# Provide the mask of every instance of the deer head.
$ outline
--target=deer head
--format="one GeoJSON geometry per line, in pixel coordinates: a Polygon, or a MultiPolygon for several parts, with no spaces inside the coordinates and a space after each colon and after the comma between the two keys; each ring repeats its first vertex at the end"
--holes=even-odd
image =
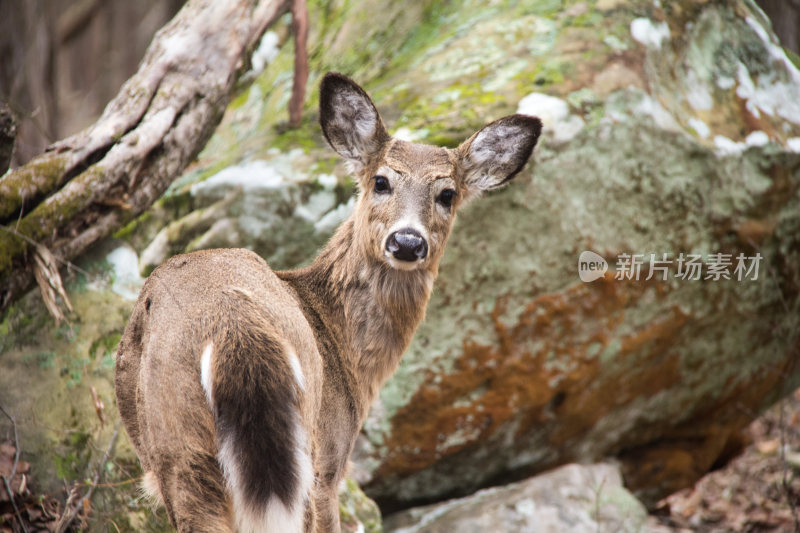
{"type": "Polygon", "coordinates": [[[435,274],[458,208],[485,191],[500,187],[514,177],[525,165],[541,132],[541,120],[525,115],[511,115],[488,124],[454,150],[402,141],[389,135],[374,104],[364,90],[344,75],[329,73],[322,81],[320,99],[320,122],[325,136],[332,148],[349,162],[360,190],[354,225],[355,242],[361,246],[363,257],[369,261],[380,262],[392,269],[407,271],[423,269],[435,274]]]}

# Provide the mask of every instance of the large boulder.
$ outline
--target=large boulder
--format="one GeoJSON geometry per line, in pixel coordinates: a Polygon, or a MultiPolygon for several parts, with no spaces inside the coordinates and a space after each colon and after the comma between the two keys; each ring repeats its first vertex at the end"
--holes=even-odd
{"type": "MultiPolygon", "coordinates": [[[[463,32],[456,31],[420,55],[405,93],[432,105],[448,96],[447,112],[463,117],[475,109],[466,94],[479,93],[494,116],[517,110],[545,118],[545,133],[534,164],[515,184],[465,210],[454,231],[428,314],[397,374],[383,389],[357,454],[366,491],[389,509],[448,495],[460,495],[496,481],[527,475],[565,462],[615,455],[621,459],[626,481],[647,504],[690,483],[737,449],[740,429],[760,410],[798,384],[798,286],[800,266],[800,75],[770,35],[769,24],[751,3],[666,2],[601,2],[575,2],[553,14],[539,14],[533,1],[526,15],[498,10],[478,18],[463,32]],[[594,251],[610,263],[609,271],[595,282],[582,283],[577,262],[582,251],[594,251]],[[680,279],[679,254],[701,257],[701,280],[680,279]],[[641,254],[645,261],[638,279],[621,276],[625,255],[641,254]],[[648,279],[650,254],[671,260],[670,269],[648,279]],[[744,261],[760,256],[758,277],[736,270],[739,253],[744,261]],[[730,261],[725,279],[715,280],[715,263],[730,261]]],[[[383,84],[401,85],[399,73],[383,84]]],[[[386,97],[400,104],[411,97],[386,97]]]]}
{"type": "MultiPolygon", "coordinates": [[[[618,456],[627,482],[647,504],[691,482],[737,450],[740,429],[760,410],[799,383],[797,318],[800,259],[800,74],[777,43],[766,19],[753,3],[610,1],[491,3],[469,1],[404,5],[375,0],[359,4],[312,4],[312,84],[324,70],[342,70],[364,83],[397,136],[452,147],[489,120],[514,112],[540,115],[546,127],[534,161],[509,187],[465,209],[452,235],[426,319],[397,372],[382,391],[355,453],[356,474],[368,493],[388,510],[467,493],[500,480],[521,478],[566,462],[618,456]],[[594,282],[581,282],[577,265],[584,250],[610,265],[594,282]],[[700,280],[688,279],[680,255],[700,265],[700,280]],[[623,270],[626,257],[642,262],[638,277],[623,270]]],[[[314,119],[315,91],[300,130],[286,130],[281,124],[291,85],[291,50],[281,50],[272,64],[235,103],[195,169],[170,193],[205,211],[170,224],[147,250],[148,269],[173,252],[219,245],[249,246],[279,269],[305,263],[351,207],[347,172],[326,147],[314,119]]]]}

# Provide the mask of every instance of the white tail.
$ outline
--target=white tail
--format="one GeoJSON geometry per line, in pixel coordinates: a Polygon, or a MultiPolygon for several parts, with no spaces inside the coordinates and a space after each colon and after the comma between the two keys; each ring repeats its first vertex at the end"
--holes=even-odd
{"type": "Polygon", "coordinates": [[[120,412],[146,473],[149,489],[162,498],[174,526],[180,531],[300,532],[339,531],[337,490],[357,433],[378,390],[396,367],[423,315],[457,208],[469,199],[505,183],[524,167],[540,134],[541,122],[532,116],[512,115],[487,125],[455,150],[403,142],[389,136],[373,103],[361,88],[343,75],[329,74],[323,79],[320,96],[321,127],[330,145],[351,163],[360,189],[357,208],[309,268],[274,273],[261,258],[245,250],[212,250],[174,257],[155,270],[145,283],[121,342],[117,362],[116,388],[120,412]]]}

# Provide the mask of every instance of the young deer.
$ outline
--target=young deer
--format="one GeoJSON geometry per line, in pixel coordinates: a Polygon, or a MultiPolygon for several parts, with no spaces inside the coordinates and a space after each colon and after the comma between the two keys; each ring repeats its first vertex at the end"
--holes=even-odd
{"type": "Polygon", "coordinates": [[[514,114],[485,126],[455,150],[415,144],[391,138],[369,96],[350,79],[332,72],[321,81],[320,124],[331,147],[351,163],[360,188],[357,208],[309,267],[274,273],[258,255],[246,250],[208,250],[174,257],[151,273],[141,292],[117,352],[116,391],[120,413],[145,471],[145,489],[165,504],[172,524],[181,532],[288,532],[339,531],[338,485],[343,476],[357,434],[381,385],[394,371],[424,313],[457,208],[471,198],[506,183],[525,166],[541,131],[538,118],[514,114]]]}

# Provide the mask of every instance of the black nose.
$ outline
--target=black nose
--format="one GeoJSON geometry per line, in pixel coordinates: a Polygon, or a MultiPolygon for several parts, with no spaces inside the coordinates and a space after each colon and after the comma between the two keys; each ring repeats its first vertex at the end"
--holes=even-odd
{"type": "Polygon", "coordinates": [[[412,262],[426,257],[428,249],[427,243],[420,233],[413,229],[409,228],[405,228],[392,233],[387,240],[386,244],[386,248],[395,258],[399,260],[412,262]]]}

